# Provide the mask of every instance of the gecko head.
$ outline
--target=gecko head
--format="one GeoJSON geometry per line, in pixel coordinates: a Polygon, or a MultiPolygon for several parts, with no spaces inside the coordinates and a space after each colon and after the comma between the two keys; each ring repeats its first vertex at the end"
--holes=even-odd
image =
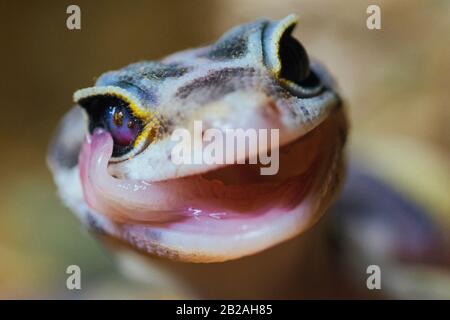
{"type": "Polygon", "coordinates": [[[87,223],[150,254],[191,262],[220,262],[256,253],[301,233],[318,220],[337,192],[344,166],[343,154],[347,125],[344,112],[330,76],[319,64],[311,61],[302,45],[291,35],[298,19],[291,15],[279,21],[261,20],[233,28],[212,45],[173,54],[159,61],[145,61],[100,75],[95,86],[75,91],[74,98],[77,105],[63,120],[49,152],[49,163],[63,199],[87,223]],[[214,155],[225,154],[224,161],[204,161],[203,148],[190,148],[198,137],[201,147],[224,138],[233,130],[241,130],[243,140],[257,137],[257,149],[233,149],[233,161],[227,161],[227,143],[214,149],[214,155]],[[262,154],[275,156],[276,170],[270,175],[261,175],[263,164],[250,161],[262,154]],[[174,150],[181,144],[173,135],[181,130],[193,139],[182,145],[187,161],[174,161],[174,150]],[[260,132],[276,134],[276,139],[269,138],[270,143],[261,144],[260,132]],[[201,133],[197,134],[197,123],[201,123],[201,133]],[[201,161],[193,162],[199,152],[201,161]]]}

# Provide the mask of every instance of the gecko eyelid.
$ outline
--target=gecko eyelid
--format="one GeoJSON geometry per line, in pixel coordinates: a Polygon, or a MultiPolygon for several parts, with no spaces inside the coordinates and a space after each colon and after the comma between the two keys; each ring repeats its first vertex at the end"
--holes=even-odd
{"type": "Polygon", "coordinates": [[[310,61],[307,52],[299,41],[292,36],[292,32],[297,24],[298,18],[294,15],[289,15],[283,20],[271,23],[265,28],[263,36],[264,63],[269,70],[273,73],[275,77],[282,86],[294,95],[301,98],[306,98],[315,96],[321,92],[323,88],[319,78],[310,67],[310,61]]]}

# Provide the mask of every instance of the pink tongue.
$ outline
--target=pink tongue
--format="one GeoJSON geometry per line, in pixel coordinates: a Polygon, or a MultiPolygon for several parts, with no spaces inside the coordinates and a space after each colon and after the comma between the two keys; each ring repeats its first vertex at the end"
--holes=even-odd
{"type": "Polygon", "coordinates": [[[271,207],[275,205],[294,206],[293,199],[297,203],[302,199],[301,195],[305,187],[297,176],[296,182],[285,182],[282,188],[278,188],[276,184],[261,183],[252,185],[240,186],[226,186],[221,182],[217,180],[210,181],[198,175],[184,178],[158,182],[150,182],[138,180],[125,180],[112,177],[107,171],[108,162],[112,154],[113,142],[111,135],[104,130],[96,129],[92,136],[87,138],[82,148],[80,156],[80,175],[85,198],[90,207],[100,213],[104,214],[117,222],[147,222],[151,223],[168,222],[175,222],[192,216],[199,211],[217,211],[226,212],[227,218],[235,218],[244,214],[256,213],[262,211],[254,209],[256,204],[260,210],[262,206],[271,207]]]}

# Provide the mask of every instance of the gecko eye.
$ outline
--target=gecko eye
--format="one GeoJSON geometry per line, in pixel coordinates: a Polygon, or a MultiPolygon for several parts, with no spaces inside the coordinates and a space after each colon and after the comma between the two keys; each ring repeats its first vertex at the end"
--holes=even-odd
{"type": "Polygon", "coordinates": [[[120,157],[131,151],[134,147],[135,142],[141,133],[144,127],[144,124],[142,120],[134,116],[127,102],[112,96],[95,96],[84,99],[79,102],[82,107],[87,111],[89,118],[89,130],[91,133],[97,128],[102,128],[110,132],[114,142],[112,157],[120,157]]]}
{"type": "Polygon", "coordinates": [[[291,33],[294,26],[286,30],[280,40],[278,55],[281,65],[281,69],[279,75],[280,78],[290,81],[306,89],[311,88],[316,88],[320,85],[320,81],[316,74],[310,69],[310,62],[306,51],[299,41],[292,37],[291,33]]]}
{"type": "Polygon", "coordinates": [[[273,72],[280,84],[292,94],[298,97],[303,98],[311,97],[320,93],[322,89],[322,85],[320,79],[310,68],[310,62],[306,51],[299,41],[292,36],[292,32],[296,25],[297,19],[295,15],[291,15],[280,21],[269,23],[264,30],[263,37],[264,62],[268,69],[273,72]]]}

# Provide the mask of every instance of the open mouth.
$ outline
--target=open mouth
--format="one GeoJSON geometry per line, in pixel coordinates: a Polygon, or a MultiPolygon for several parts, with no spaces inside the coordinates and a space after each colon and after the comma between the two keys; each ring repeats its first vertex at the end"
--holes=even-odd
{"type": "Polygon", "coordinates": [[[103,214],[120,227],[120,238],[149,253],[184,261],[199,262],[217,262],[233,259],[258,252],[301,233],[314,223],[328,206],[341,179],[343,166],[342,155],[345,133],[342,112],[338,109],[323,122],[309,133],[286,145],[279,148],[279,172],[272,176],[260,176],[259,165],[247,164],[235,164],[189,176],[156,182],[130,179],[118,179],[108,173],[108,163],[112,153],[113,141],[109,133],[97,129],[84,143],[80,156],[80,173],[84,196],[88,204],[94,211],[103,214]]]}

